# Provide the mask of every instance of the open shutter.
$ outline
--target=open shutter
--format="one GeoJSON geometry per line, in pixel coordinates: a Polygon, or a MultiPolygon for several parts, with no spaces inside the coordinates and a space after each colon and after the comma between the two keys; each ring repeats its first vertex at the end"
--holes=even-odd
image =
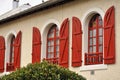
{"type": "Polygon", "coordinates": [[[41,52],[41,37],[39,29],[35,27],[33,27],[33,33],[32,46],[32,63],[40,62],[41,52]]]}
{"type": "Polygon", "coordinates": [[[23,32],[19,31],[15,39],[14,44],[14,68],[17,69],[15,68],[20,68],[20,62],[21,50],[21,41],[22,33],[23,32]]]}
{"type": "Polygon", "coordinates": [[[115,10],[113,5],[112,7],[109,8],[106,13],[104,19],[104,63],[107,64],[114,64],[115,62],[115,18],[114,20],[115,16],[115,12],[114,14],[115,10]]]}
{"type": "Polygon", "coordinates": [[[80,20],[76,17],[73,17],[72,20],[72,66],[75,67],[81,66],[82,60],[82,28],[80,20]]]}
{"type": "Polygon", "coordinates": [[[59,58],[60,61],[59,62],[60,66],[66,67],[67,69],[68,65],[68,59],[69,55],[68,57],[69,51],[69,41],[68,43],[69,39],[69,36],[68,38],[69,34],[69,22],[68,18],[64,20],[61,26],[60,31],[60,60],[59,58]]]}
{"type": "Polygon", "coordinates": [[[3,72],[4,70],[4,64],[5,52],[5,42],[4,37],[0,36],[0,72],[3,72]]]}

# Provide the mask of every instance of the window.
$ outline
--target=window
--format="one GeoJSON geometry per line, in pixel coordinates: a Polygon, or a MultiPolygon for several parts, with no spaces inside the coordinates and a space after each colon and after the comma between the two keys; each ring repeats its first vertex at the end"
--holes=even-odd
{"type": "Polygon", "coordinates": [[[11,42],[10,45],[10,63],[14,63],[14,51],[13,53],[14,50],[14,46],[13,48],[15,37],[16,36],[12,36],[11,42]]]}
{"type": "Polygon", "coordinates": [[[13,71],[14,69],[14,45],[13,47],[15,38],[14,34],[11,38],[10,43],[10,53],[8,54],[10,54],[9,58],[9,62],[7,64],[7,71],[13,71]]]}
{"type": "Polygon", "coordinates": [[[7,38],[7,46],[6,51],[7,49],[6,53],[7,57],[6,55],[6,71],[13,71],[20,68],[20,63],[21,59],[20,61],[21,57],[20,59],[21,53],[21,43],[22,33],[23,32],[19,31],[16,36],[15,38],[14,34],[10,33],[7,38]]]}
{"type": "Polygon", "coordinates": [[[101,16],[99,14],[95,14],[91,19],[88,26],[88,53],[85,54],[85,65],[102,64],[103,62],[103,22],[101,16]]]}
{"type": "Polygon", "coordinates": [[[46,60],[49,62],[56,64],[58,64],[59,54],[59,31],[57,27],[57,25],[53,25],[50,29],[47,36],[47,51],[45,52],[47,52],[46,56],[46,60]]]}

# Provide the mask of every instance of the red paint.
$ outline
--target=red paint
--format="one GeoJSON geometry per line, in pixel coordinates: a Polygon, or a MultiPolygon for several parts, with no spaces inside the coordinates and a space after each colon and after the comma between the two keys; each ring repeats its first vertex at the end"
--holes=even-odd
{"type": "Polygon", "coordinates": [[[103,53],[85,53],[85,65],[91,65],[98,64],[102,64],[103,62],[103,53]]]}
{"type": "Polygon", "coordinates": [[[69,62],[68,61],[69,57],[68,59],[69,55],[68,56],[69,52],[69,22],[68,18],[64,20],[61,26],[60,31],[60,57],[59,62],[60,66],[62,66],[68,68],[68,64],[69,62]]]}
{"type": "Polygon", "coordinates": [[[3,36],[0,36],[0,72],[3,72],[4,70],[4,65],[5,53],[5,40],[3,36]]]}
{"type": "Polygon", "coordinates": [[[72,20],[72,65],[73,67],[77,67],[82,65],[82,29],[81,22],[77,17],[73,17],[72,20]]]}
{"type": "Polygon", "coordinates": [[[19,31],[15,39],[14,44],[14,66],[15,70],[17,67],[19,69],[20,68],[20,64],[21,54],[21,43],[22,33],[23,32],[19,31]]]}
{"type": "Polygon", "coordinates": [[[106,13],[104,19],[104,63],[107,64],[114,64],[115,62],[115,10],[114,6],[113,6],[109,8],[106,13]]]}
{"type": "Polygon", "coordinates": [[[14,71],[15,70],[14,63],[7,63],[6,71],[14,71]]]}
{"type": "Polygon", "coordinates": [[[40,61],[41,55],[41,35],[39,29],[35,27],[33,27],[33,33],[32,46],[32,63],[40,62],[41,60],[40,61]]]}

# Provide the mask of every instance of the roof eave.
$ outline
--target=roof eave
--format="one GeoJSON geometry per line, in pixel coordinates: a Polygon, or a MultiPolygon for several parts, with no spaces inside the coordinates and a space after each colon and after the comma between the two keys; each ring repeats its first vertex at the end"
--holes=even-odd
{"type": "Polygon", "coordinates": [[[7,22],[12,21],[24,16],[32,14],[36,12],[42,11],[56,6],[67,3],[67,2],[74,1],[72,0],[51,0],[43,3],[30,8],[20,12],[13,15],[11,15],[7,17],[0,20],[0,24],[3,24],[7,22]]]}

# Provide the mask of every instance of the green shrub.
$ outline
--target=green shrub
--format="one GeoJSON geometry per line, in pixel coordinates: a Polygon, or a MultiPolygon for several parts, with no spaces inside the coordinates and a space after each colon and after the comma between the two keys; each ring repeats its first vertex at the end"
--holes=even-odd
{"type": "Polygon", "coordinates": [[[60,67],[54,64],[49,64],[48,62],[44,61],[42,62],[39,64],[40,63],[30,64],[26,66],[28,67],[24,67],[16,71],[11,73],[11,74],[3,76],[1,79],[2,80],[86,80],[85,78],[80,75],[79,75],[76,73],[69,70],[65,68],[60,67]]]}

